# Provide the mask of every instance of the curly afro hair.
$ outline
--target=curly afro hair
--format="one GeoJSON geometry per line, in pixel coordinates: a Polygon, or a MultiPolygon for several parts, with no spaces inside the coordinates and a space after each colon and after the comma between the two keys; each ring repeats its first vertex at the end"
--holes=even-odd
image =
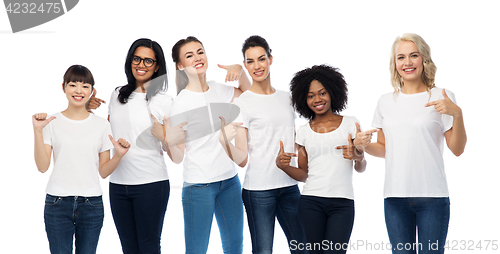
{"type": "Polygon", "coordinates": [[[316,65],[310,68],[305,69],[296,73],[293,78],[290,85],[290,89],[292,96],[292,105],[301,116],[310,120],[314,120],[315,114],[307,104],[307,98],[311,82],[315,80],[319,81],[325,88],[331,99],[331,109],[336,115],[347,107],[348,93],[347,85],[342,74],[338,70],[338,69],[328,65],[322,64],[324,65],[316,65]]]}

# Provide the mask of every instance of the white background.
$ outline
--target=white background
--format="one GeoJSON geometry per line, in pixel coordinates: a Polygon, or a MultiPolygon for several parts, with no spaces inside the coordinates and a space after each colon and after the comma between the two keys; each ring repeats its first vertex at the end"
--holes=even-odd
{"type": "MultiPolygon", "coordinates": [[[[277,89],[288,90],[288,84],[294,73],[312,65],[326,63],[340,68],[349,85],[349,107],[343,114],[357,116],[365,129],[369,128],[379,95],[392,91],[389,74],[389,58],[390,48],[395,38],[405,32],[420,34],[431,47],[433,59],[438,68],[436,84],[454,92],[464,115],[468,141],[465,153],[456,159],[448,149],[444,154],[451,199],[451,217],[448,237],[449,241],[471,240],[464,245],[458,244],[455,249],[471,247],[475,252],[496,253],[484,240],[500,241],[498,212],[499,168],[497,161],[498,113],[500,42],[498,3],[491,1],[380,1],[310,1],[223,1],[82,1],[64,16],[26,31],[12,34],[6,12],[0,10],[0,66],[2,95],[0,100],[2,113],[1,128],[2,141],[0,187],[0,253],[49,253],[43,222],[44,191],[50,172],[42,174],[37,171],[33,158],[33,138],[31,115],[38,112],[54,113],[65,109],[67,105],[61,86],[63,73],[71,64],[81,64],[91,69],[96,81],[97,96],[107,101],[114,88],[125,84],[124,62],[127,51],[133,41],[142,37],[150,38],[160,43],[165,53],[169,72],[169,94],[175,95],[174,68],[171,57],[171,48],[175,42],[190,35],[198,37],[204,44],[209,61],[208,79],[223,82],[226,73],[215,64],[242,63],[241,45],[248,36],[256,34],[265,37],[273,50],[272,83],[277,89]],[[482,240],[482,250],[476,245],[482,240]]],[[[351,242],[373,245],[356,247],[349,253],[388,253],[385,245],[388,241],[383,214],[383,185],[384,161],[367,155],[368,165],[367,171],[354,177],[356,216],[351,242]]],[[[163,230],[162,247],[164,253],[184,253],[181,198],[182,168],[174,165],[167,159],[172,188],[163,230]]],[[[121,248],[109,208],[107,180],[102,180],[106,213],[97,253],[120,253],[121,248]]],[[[275,253],[286,253],[287,245],[281,229],[277,226],[275,240],[275,253]]],[[[222,253],[218,230],[214,225],[208,253],[222,253]]],[[[250,236],[245,226],[245,253],[251,253],[250,236]]],[[[95,111],[101,117],[107,117],[107,104],[95,111]]],[[[464,253],[458,249],[447,253],[464,253]]]]}

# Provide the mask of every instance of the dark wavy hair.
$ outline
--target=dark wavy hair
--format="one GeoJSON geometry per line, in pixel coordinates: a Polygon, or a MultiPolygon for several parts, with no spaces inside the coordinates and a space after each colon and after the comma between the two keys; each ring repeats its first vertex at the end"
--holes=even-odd
{"type": "Polygon", "coordinates": [[[123,104],[127,103],[128,100],[132,93],[136,88],[136,80],[134,76],[133,76],[131,64],[135,51],[138,47],[146,47],[151,49],[154,51],[156,60],[159,68],[157,72],[155,72],[151,78],[151,81],[146,94],[146,100],[149,100],[159,92],[165,92],[168,88],[167,72],[166,63],[163,51],[160,45],[156,42],[146,38],[142,38],[135,41],[131,46],[127,54],[125,65],[125,73],[127,77],[127,85],[121,87],[117,87],[119,90],[118,100],[123,104]]]}
{"type": "Polygon", "coordinates": [[[271,55],[271,51],[272,51],[269,46],[269,45],[265,39],[260,36],[256,35],[252,35],[254,36],[251,36],[244,41],[242,48],[243,57],[245,58],[245,53],[249,48],[256,47],[262,47],[266,51],[267,57],[270,57],[271,55]]]}
{"type": "Polygon", "coordinates": [[[292,96],[292,105],[301,116],[310,120],[314,120],[315,114],[307,104],[307,98],[311,82],[315,80],[319,81],[325,88],[331,99],[331,110],[336,114],[347,108],[348,94],[347,85],[342,74],[338,70],[338,69],[325,64],[323,65],[316,65],[310,68],[305,69],[296,73],[291,82],[290,89],[292,96]]]}
{"type": "Polygon", "coordinates": [[[89,69],[84,66],[80,65],[71,65],[66,71],[63,77],[63,89],[67,83],[72,82],[80,82],[88,84],[90,84],[93,91],[94,84],[95,84],[93,76],[89,69]]]}
{"type": "Polygon", "coordinates": [[[175,43],[173,47],[172,48],[172,57],[174,64],[175,62],[176,70],[176,82],[177,94],[186,87],[189,81],[187,75],[183,70],[179,70],[177,65],[180,61],[180,51],[181,47],[191,42],[197,42],[201,44],[203,46],[202,42],[200,40],[193,36],[189,36],[185,39],[182,39],[175,43]]]}

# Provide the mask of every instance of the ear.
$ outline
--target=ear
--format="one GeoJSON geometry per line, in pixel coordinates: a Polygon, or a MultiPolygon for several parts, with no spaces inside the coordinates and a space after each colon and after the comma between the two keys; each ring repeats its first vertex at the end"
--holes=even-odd
{"type": "Polygon", "coordinates": [[[269,65],[272,65],[273,61],[273,57],[271,54],[269,57],[270,63],[269,61],[269,65]]]}
{"type": "Polygon", "coordinates": [[[247,66],[245,58],[243,61],[243,65],[245,68],[246,70],[247,68],[247,66]]]}
{"type": "Polygon", "coordinates": [[[62,87],[64,94],[65,92],[65,85],[66,84],[62,83],[62,87]]]}
{"type": "Polygon", "coordinates": [[[154,72],[156,73],[159,69],[159,65],[157,65],[154,72]]]}
{"type": "Polygon", "coordinates": [[[178,64],[176,65],[178,70],[183,70],[184,68],[180,63],[176,63],[178,64]]]}

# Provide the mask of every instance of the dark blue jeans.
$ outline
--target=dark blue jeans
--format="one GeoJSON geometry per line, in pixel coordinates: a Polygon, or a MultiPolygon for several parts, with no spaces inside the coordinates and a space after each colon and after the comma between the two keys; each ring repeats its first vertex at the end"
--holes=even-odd
{"type": "Polygon", "coordinates": [[[354,218],[354,200],[343,198],[330,198],[313,196],[301,195],[299,205],[299,214],[300,220],[305,232],[306,237],[306,241],[311,247],[310,253],[346,253],[353,226],[354,218]]]}
{"type": "Polygon", "coordinates": [[[241,254],[243,250],[243,206],[241,198],[241,185],[238,175],[222,181],[208,183],[191,184],[185,182],[182,192],[182,199],[184,218],[184,227],[186,254],[203,254],[207,252],[214,213],[218,225],[222,244],[223,253],[232,254],[241,254]]]}
{"type": "MultiPolygon", "coordinates": [[[[276,217],[287,238],[289,246],[294,243],[303,243],[305,239],[303,231],[298,220],[298,203],[300,196],[300,192],[296,184],[292,186],[268,190],[256,191],[243,189],[242,194],[243,201],[247,215],[248,225],[250,230],[252,243],[252,254],[268,254],[272,253],[275,223],[276,217]]],[[[293,250],[291,249],[291,253],[305,253],[300,249],[293,250]]]]}
{"type": "Polygon", "coordinates": [[[104,208],[101,196],[93,197],[80,197],[76,196],[62,197],[54,196],[47,194],[46,196],[44,214],[45,226],[50,248],[51,254],[72,254],[73,244],[73,235],[75,238],[75,254],[95,254],[101,229],[103,224],[104,214],[104,208]]]}
{"type": "Polygon", "coordinates": [[[384,199],[385,219],[389,237],[393,250],[392,252],[398,254],[416,254],[418,249],[418,254],[437,253],[444,253],[444,247],[447,236],[450,212],[450,205],[449,198],[436,198],[418,197],[416,198],[388,198],[384,199]],[[417,231],[418,233],[418,243],[417,240],[417,231]]]}
{"type": "Polygon", "coordinates": [[[144,254],[161,253],[160,248],[160,242],[163,224],[169,196],[170,189],[169,180],[137,185],[123,185],[111,183],[109,188],[110,198],[110,203],[113,217],[119,236],[124,254],[144,254]]]}

